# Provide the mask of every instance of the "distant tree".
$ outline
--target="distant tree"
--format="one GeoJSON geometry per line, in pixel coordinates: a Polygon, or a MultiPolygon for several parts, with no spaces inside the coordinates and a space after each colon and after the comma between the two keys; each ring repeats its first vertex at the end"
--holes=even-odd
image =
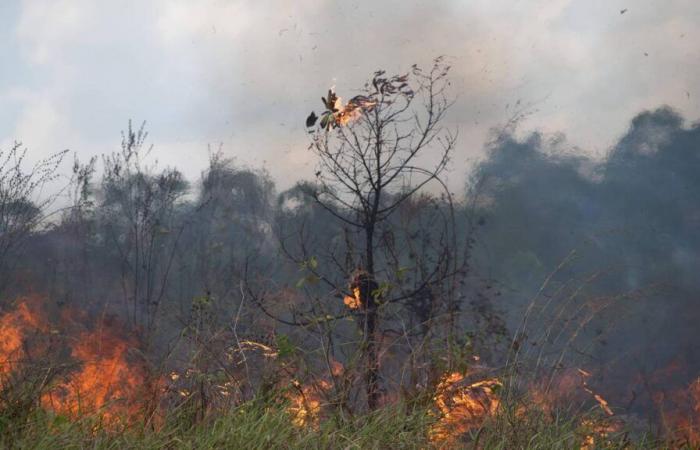
{"type": "Polygon", "coordinates": [[[64,210],[61,220],[61,226],[77,227],[81,229],[92,217],[95,209],[93,179],[96,169],[97,157],[91,157],[87,163],[81,163],[76,155],[72,168],[72,174],[69,186],[68,193],[70,204],[68,208],[64,210]]]}
{"type": "Polygon", "coordinates": [[[51,194],[42,191],[46,184],[56,179],[57,175],[56,171],[67,151],[63,151],[49,156],[30,167],[25,167],[27,150],[20,143],[16,143],[8,150],[0,150],[0,292],[5,288],[9,280],[10,273],[19,251],[26,240],[45,218],[49,208],[57,197],[57,192],[51,194]]]}
{"type": "Polygon", "coordinates": [[[143,124],[138,130],[134,130],[130,121],[127,131],[122,134],[121,151],[105,157],[101,188],[100,220],[110,247],[116,251],[120,266],[124,303],[131,326],[143,328],[147,338],[153,337],[162,302],[166,295],[176,250],[184,224],[178,221],[177,207],[188,187],[180,172],[174,169],[164,169],[159,172],[145,164],[144,160],[151,148],[145,146],[147,135],[143,124]]]}
{"type": "Polygon", "coordinates": [[[274,184],[264,171],[256,171],[236,166],[232,160],[223,157],[221,153],[211,155],[209,166],[202,176],[197,200],[188,213],[189,225],[183,236],[182,245],[189,250],[181,254],[179,268],[180,272],[178,284],[182,283],[187,291],[181,292],[180,297],[189,299],[203,295],[209,295],[215,300],[216,306],[223,314],[216,315],[215,319],[224,319],[231,308],[236,309],[240,298],[240,284],[245,270],[253,268],[258,262],[263,264],[271,253],[270,226],[274,194],[274,184]]]}

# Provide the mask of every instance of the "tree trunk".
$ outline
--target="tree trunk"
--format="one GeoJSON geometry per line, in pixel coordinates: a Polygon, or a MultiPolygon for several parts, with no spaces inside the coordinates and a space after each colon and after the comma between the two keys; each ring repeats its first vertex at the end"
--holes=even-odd
{"type": "Polygon", "coordinates": [[[365,376],[367,403],[369,411],[377,408],[379,399],[379,388],[378,384],[379,378],[378,374],[379,370],[379,366],[376,335],[377,311],[377,307],[375,299],[375,292],[378,286],[370,272],[366,271],[358,271],[354,277],[351,287],[359,289],[359,293],[360,301],[364,315],[363,332],[363,343],[366,359],[365,376]]]}

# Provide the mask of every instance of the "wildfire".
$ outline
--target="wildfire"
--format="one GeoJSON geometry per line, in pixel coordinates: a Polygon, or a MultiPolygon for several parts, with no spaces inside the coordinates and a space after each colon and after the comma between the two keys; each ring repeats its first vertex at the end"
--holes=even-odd
{"type": "Polygon", "coordinates": [[[610,434],[621,432],[622,426],[620,422],[605,420],[594,420],[588,419],[583,421],[581,425],[587,430],[588,434],[583,439],[580,450],[593,450],[601,447],[605,448],[610,434]]]}
{"type": "MultiPolygon", "coordinates": [[[[599,447],[601,443],[605,443],[611,433],[619,432],[621,429],[621,423],[604,419],[599,420],[587,419],[582,422],[583,427],[589,430],[589,433],[585,436],[581,446],[581,450],[592,450],[599,447]]],[[[603,412],[609,417],[614,416],[614,413],[610,407],[608,401],[603,397],[592,389],[587,383],[592,373],[579,368],[578,371],[582,378],[582,387],[584,391],[591,395],[603,412]]]]}
{"type": "Polygon", "coordinates": [[[673,390],[667,393],[660,391],[657,392],[654,399],[660,412],[662,425],[666,433],[671,437],[678,441],[679,446],[688,446],[695,448],[700,445],[700,377],[693,381],[686,387],[673,390]]]}
{"type": "Polygon", "coordinates": [[[27,301],[24,300],[17,304],[16,309],[5,314],[0,319],[0,375],[5,375],[15,370],[18,363],[22,358],[24,353],[23,344],[26,333],[31,330],[35,330],[43,327],[42,321],[35,315],[28,305],[27,301]]]}
{"type": "Polygon", "coordinates": [[[573,402],[577,403],[582,400],[581,390],[593,398],[603,412],[608,416],[613,416],[614,414],[607,400],[601,395],[593,390],[588,384],[588,380],[591,376],[591,373],[583,369],[579,368],[577,369],[567,369],[560,372],[553,379],[547,379],[534,384],[529,387],[529,399],[534,406],[547,414],[552,414],[554,410],[560,407],[564,407],[573,402]]]}
{"type": "MultiPolygon", "coordinates": [[[[146,367],[132,350],[140,346],[135,336],[126,334],[117,320],[102,320],[91,330],[82,325],[88,321],[87,313],[77,317],[75,311],[65,310],[63,314],[47,314],[39,298],[29,297],[20,299],[0,315],[0,390],[8,391],[41,369],[51,367],[52,378],[37,393],[37,403],[46,410],[69,419],[78,419],[86,415],[96,416],[107,429],[121,428],[142,419],[148,410],[160,412],[147,394],[156,394],[164,381],[150,377],[146,367]]],[[[437,385],[433,400],[436,421],[428,431],[430,439],[439,445],[452,445],[464,434],[479,428],[502,409],[501,396],[502,382],[496,377],[478,377],[475,371],[467,373],[454,372],[444,374],[437,385]]],[[[528,394],[523,414],[533,408],[546,414],[568,405],[597,403],[601,413],[587,416],[580,423],[580,448],[586,450],[607,445],[625,427],[633,423],[629,415],[617,416],[606,399],[590,385],[592,374],[584,369],[559,370],[553,378],[534,377],[539,381],[526,387],[528,394]]],[[[675,363],[645,378],[650,394],[649,406],[655,406],[659,416],[658,426],[675,445],[696,448],[700,443],[700,378],[691,369],[683,370],[684,365],[675,363]]],[[[341,362],[330,359],[327,366],[328,377],[306,385],[294,380],[286,394],[289,417],[294,426],[317,428],[323,415],[327,395],[333,386],[331,382],[345,373],[341,362]]],[[[266,359],[278,359],[278,350],[260,342],[245,340],[238,343],[236,351],[257,351],[266,359]]],[[[174,386],[184,385],[177,392],[186,398],[190,393],[184,386],[199,375],[188,371],[183,375],[173,371],[168,378],[174,386]]],[[[360,283],[353,283],[350,295],[344,297],[344,304],[351,309],[361,308],[360,283]]],[[[233,379],[215,386],[222,397],[228,397],[239,390],[233,379]]],[[[640,381],[631,379],[630,384],[634,385],[640,381]]]]}
{"type": "Polygon", "coordinates": [[[361,296],[359,287],[352,287],[353,296],[345,296],[343,301],[346,306],[351,309],[359,309],[361,306],[361,296]]]}
{"type": "Polygon", "coordinates": [[[613,416],[614,414],[607,401],[599,394],[593,391],[587,384],[587,380],[591,375],[590,373],[582,369],[578,369],[578,371],[582,377],[582,388],[593,397],[603,411],[609,416],[613,416]]]}
{"type": "Polygon", "coordinates": [[[310,426],[317,428],[319,424],[322,404],[322,393],[330,389],[332,385],[323,379],[314,384],[302,385],[295,380],[291,383],[294,390],[287,397],[290,403],[287,410],[291,417],[292,422],[295,426],[300,427],[310,426]]]}
{"type": "Polygon", "coordinates": [[[466,382],[466,376],[458,372],[453,372],[443,377],[437,387],[434,399],[435,405],[439,413],[439,419],[429,432],[432,442],[452,442],[461,435],[482,425],[487,418],[496,414],[500,405],[500,400],[497,394],[502,386],[501,381],[496,378],[490,378],[470,383],[466,382]]]}
{"type": "Polygon", "coordinates": [[[128,361],[127,354],[129,349],[135,347],[135,343],[120,338],[115,327],[104,326],[93,332],[85,332],[80,335],[76,344],[71,351],[71,356],[80,364],[80,370],[71,373],[51,390],[42,397],[42,405],[46,408],[68,417],[75,418],[88,414],[98,414],[106,424],[115,425],[125,420],[129,421],[137,417],[143,405],[144,386],[147,378],[143,368],[128,361]]]}
{"type": "Polygon", "coordinates": [[[73,420],[87,414],[97,414],[105,425],[116,425],[124,419],[134,420],[143,407],[148,377],[143,366],[130,361],[128,354],[130,349],[137,347],[135,340],[121,337],[125,334],[115,321],[104,321],[93,332],[75,327],[85,322],[85,317],[76,320],[69,311],[65,311],[55,329],[41,305],[41,298],[21,298],[13,309],[0,316],[0,376],[4,377],[32,370],[26,348],[34,348],[35,360],[45,360],[53,351],[57,355],[61,354],[60,348],[49,350],[46,346],[36,345],[42,337],[50,334],[60,336],[59,345],[69,345],[71,362],[45,392],[39,393],[41,406],[73,420]]]}
{"type": "MultiPolygon", "coordinates": [[[[314,428],[318,428],[320,421],[320,415],[323,403],[323,394],[332,388],[332,384],[325,380],[319,380],[312,384],[303,385],[296,380],[292,380],[291,385],[293,389],[287,394],[288,402],[287,411],[291,418],[293,424],[299,428],[310,426],[314,428]]],[[[343,364],[331,358],[329,365],[330,371],[333,377],[341,377],[345,370],[343,364]]]]}
{"type": "MultiPolygon", "coordinates": [[[[366,96],[360,95],[354,97],[349,100],[347,104],[343,105],[342,99],[336,95],[332,88],[329,89],[327,97],[322,97],[323,104],[326,109],[321,117],[320,127],[327,130],[341,126],[344,126],[360,117],[363,111],[370,111],[377,105],[377,101],[366,96]]],[[[315,125],[317,119],[313,111],[307,120],[307,126],[311,127],[315,125]]]]}
{"type": "Polygon", "coordinates": [[[359,118],[362,112],[371,110],[376,105],[376,101],[371,100],[363,96],[356,96],[350,100],[347,104],[343,106],[341,98],[338,98],[334,109],[337,109],[336,117],[336,121],[339,125],[343,126],[359,118]]]}

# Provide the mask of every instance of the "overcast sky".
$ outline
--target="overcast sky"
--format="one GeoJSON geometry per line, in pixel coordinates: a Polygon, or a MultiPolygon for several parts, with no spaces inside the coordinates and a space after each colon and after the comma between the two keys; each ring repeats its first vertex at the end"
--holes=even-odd
{"type": "Polygon", "coordinates": [[[22,140],[36,158],[68,147],[82,159],[116,150],[128,119],[147,120],[155,155],[162,164],[179,167],[189,178],[196,178],[207,163],[210,143],[244,164],[267,167],[282,189],[314,172],[303,123],[311,109],[321,110],[320,97],[332,84],[347,99],[376,68],[403,73],[415,62],[427,66],[436,55],[446,55],[452,60],[454,92],[458,99],[449,120],[461,132],[450,183],[459,185],[469,163],[480,157],[489,128],[506,122],[518,101],[536,111],[520,126],[521,131],[564,132],[570,145],[601,156],[624,131],[635,113],[667,103],[693,122],[700,118],[700,0],[483,0],[382,1],[374,0],[219,1],[211,0],[0,0],[0,148],[7,148],[13,140],[22,140]]]}

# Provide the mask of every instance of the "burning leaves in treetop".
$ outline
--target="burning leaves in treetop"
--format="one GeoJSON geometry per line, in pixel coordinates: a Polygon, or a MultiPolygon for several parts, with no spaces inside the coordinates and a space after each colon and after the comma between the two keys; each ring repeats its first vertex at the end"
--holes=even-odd
{"type": "MultiPolygon", "coordinates": [[[[360,95],[354,97],[349,100],[347,104],[343,105],[341,98],[337,96],[333,89],[329,89],[327,97],[322,97],[323,104],[326,109],[321,115],[319,124],[320,128],[327,130],[341,126],[346,125],[351,121],[356,119],[364,112],[370,111],[376,106],[377,102],[366,96],[360,95]]],[[[308,117],[305,125],[310,128],[316,125],[317,117],[313,111],[308,117]]]]}
{"type": "MultiPolygon", "coordinates": [[[[365,94],[353,96],[344,106],[341,98],[334,92],[333,88],[329,89],[327,96],[321,98],[325,109],[320,117],[319,127],[323,130],[328,130],[347,125],[360,118],[362,114],[370,112],[380,105],[393,103],[398,95],[411,99],[415,93],[409,84],[409,74],[386,77],[384,71],[376,71],[371,82],[365,85],[365,94]]],[[[310,128],[314,127],[318,118],[313,110],[306,120],[306,126],[310,128]]],[[[420,73],[419,67],[413,66],[414,73],[420,73]]]]}

